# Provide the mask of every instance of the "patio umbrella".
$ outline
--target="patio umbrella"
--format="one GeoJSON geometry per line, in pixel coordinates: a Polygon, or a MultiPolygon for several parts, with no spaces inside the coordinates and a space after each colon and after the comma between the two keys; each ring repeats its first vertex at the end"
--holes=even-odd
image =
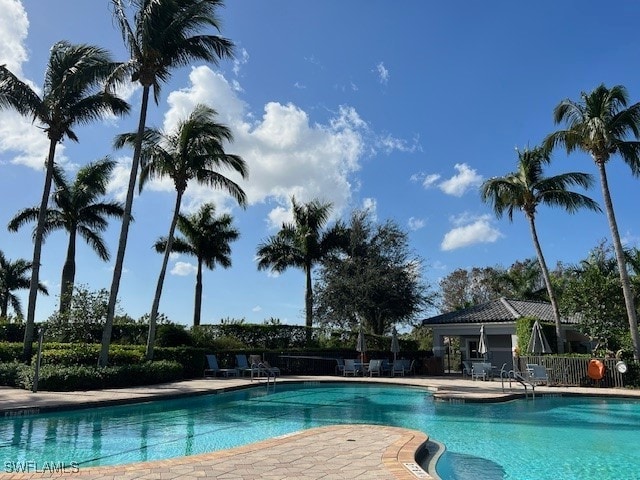
{"type": "Polygon", "coordinates": [[[485,332],[484,324],[482,324],[480,328],[480,340],[478,349],[478,353],[484,357],[486,357],[487,354],[489,350],[488,347],[487,336],[485,332]]]}
{"type": "Polygon", "coordinates": [[[398,342],[397,331],[394,325],[392,332],[391,347],[391,352],[393,353],[394,357],[394,362],[395,362],[397,358],[397,354],[400,350],[399,341],[398,342]]]}
{"type": "Polygon", "coordinates": [[[361,355],[361,360],[363,364],[364,362],[364,355],[366,351],[366,341],[363,328],[362,329],[362,325],[360,325],[360,327],[357,339],[356,349],[361,355]]]}
{"type": "Polygon", "coordinates": [[[547,340],[540,324],[537,319],[533,326],[530,340],[527,349],[530,353],[539,354],[551,353],[552,351],[547,340]]]}

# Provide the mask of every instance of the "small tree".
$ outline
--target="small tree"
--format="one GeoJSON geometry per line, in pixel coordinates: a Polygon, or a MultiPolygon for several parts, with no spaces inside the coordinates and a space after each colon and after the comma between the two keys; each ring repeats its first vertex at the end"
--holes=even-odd
{"type": "Polygon", "coordinates": [[[561,304],[564,313],[577,315],[581,320],[581,326],[584,333],[597,343],[594,350],[602,348],[617,349],[621,347],[620,339],[626,330],[625,326],[626,314],[623,294],[620,283],[616,260],[611,247],[603,243],[591,251],[587,259],[583,260],[579,264],[567,269],[563,278],[563,293],[561,297],[561,304]]]}
{"type": "Polygon", "coordinates": [[[354,329],[361,319],[371,333],[382,335],[390,332],[395,324],[409,324],[426,307],[433,304],[434,296],[421,278],[422,260],[409,251],[407,234],[391,221],[375,226],[366,212],[355,212],[352,216],[348,227],[349,239],[347,254],[330,256],[324,261],[318,276],[317,298],[315,312],[320,323],[354,329]]]}

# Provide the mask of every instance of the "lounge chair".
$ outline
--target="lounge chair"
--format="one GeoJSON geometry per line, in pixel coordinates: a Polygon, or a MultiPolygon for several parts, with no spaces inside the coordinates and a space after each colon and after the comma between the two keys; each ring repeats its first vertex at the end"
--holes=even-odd
{"type": "Polygon", "coordinates": [[[473,362],[467,361],[463,361],[462,364],[462,372],[463,378],[467,376],[471,377],[473,368],[472,363],[473,362]]]}
{"type": "Polygon", "coordinates": [[[336,375],[343,374],[344,369],[345,365],[344,359],[340,358],[336,358],[336,362],[335,373],[336,375]]]}
{"type": "Polygon", "coordinates": [[[369,361],[368,372],[370,376],[371,377],[375,375],[380,376],[382,375],[382,360],[380,359],[373,359],[369,361]]]}
{"type": "Polygon", "coordinates": [[[351,375],[354,376],[359,375],[360,371],[360,367],[356,364],[356,360],[354,359],[345,359],[344,361],[343,376],[347,376],[351,375]]]}
{"type": "Polygon", "coordinates": [[[254,368],[258,368],[250,365],[246,355],[242,354],[236,354],[236,366],[240,372],[244,376],[252,376],[254,372],[254,368]]]}
{"type": "Polygon", "coordinates": [[[391,372],[392,366],[387,359],[383,359],[381,365],[382,374],[385,375],[391,375],[391,372]]]}
{"type": "Polygon", "coordinates": [[[473,364],[471,375],[473,381],[479,378],[482,378],[482,380],[486,380],[491,377],[492,373],[492,368],[490,363],[477,362],[473,364]]]}
{"type": "Polygon", "coordinates": [[[406,365],[404,360],[395,360],[393,363],[391,371],[392,376],[397,376],[395,375],[404,376],[405,374],[405,365],[406,365]]]}
{"type": "Polygon", "coordinates": [[[527,367],[528,378],[530,382],[537,384],[544,384],[548,383],[548,375],[545,367],[540,365],[528,364],[527,367]]]}
{"type": "Polygon", "coordinates": [[[409,363],[408,359],[406,362],[405,360],[405,373],[406,373],[410,375],[415,375],[415,365],[416,361],[415,360],[411,360],[409,363]]]}
{"type": "Polygon", "coordinates": [[[233,376],[238,376],[239,372],[238,369],[223,369],[219,368],[219,367],[216,355],[212,354],[207,354],[206,358],[208,366],[204,371],[204,377],[215,377],[219,375],[226,377],[233,376]]]}

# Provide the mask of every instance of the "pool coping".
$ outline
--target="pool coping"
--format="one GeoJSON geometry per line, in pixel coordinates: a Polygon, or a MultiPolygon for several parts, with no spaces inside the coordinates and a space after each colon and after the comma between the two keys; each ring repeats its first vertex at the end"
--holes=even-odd
{"type": "MultiPolygon", "coordinates": [[[[154,478],[191,478],[191,474],[204,478],[290,478],[254,476],[256,471],[236,476],[209,476],[216,462],[229,461],[235,456],[290,447],[289,456],[307,458],[299,452],[295,445],[302,439],[315,439],[316,443],[328,432],[330,437],[336,437],[346,429],[357,438],[379,434],[398,436],[379,452],[382,459],[381,470],[357,478],[394,478],[404,480],[420,478],[437,479],[437,475],[430,475],[417,464],[416,457],[426,450],[429,439],[425,433],[403,428],[374,425],[337,425],[311,429],[231,449],[166,460],[109,467],[89,467],[72,477],[77,479],[154,478]]],[[[0,415],[5,417],[137,403],[199,395],[216,394],[259,386],[260,383],[242,379],[215,378],[204,380],[195,380],[145,387],[83,392],[42,392],[34,394],[16,389],[0,388],[0,399],[13,396],[20,398],[28,403],[10,408],[0,408],[0,415]]],[[[523,398],[525,393],[516,391],[503,392],[500,383],[426,377],[359,378],[294,376],[279,379],[278,383],[309,384],[357,382],[376,383],[424,388],[432,392],[435,400],[454,403],[501,402],[523,398]]],[[[538,387],[538,396],[601,396],[640,399],[640,391],[602,388],[597,389],[556,387],[538,387]]],[[[359,458],[355,456],[348,476],[331,475],[332,463],[315,465],[329,472],[321,478],[352,478],[353,469],[358,465],[359,458]]],[[[43,471],[32,474],[14,474],[0,477],[22,479],[47,477],[43,471]]],[[[431,469],[435,464],[435,460],[431,460],[431,469]]]]}

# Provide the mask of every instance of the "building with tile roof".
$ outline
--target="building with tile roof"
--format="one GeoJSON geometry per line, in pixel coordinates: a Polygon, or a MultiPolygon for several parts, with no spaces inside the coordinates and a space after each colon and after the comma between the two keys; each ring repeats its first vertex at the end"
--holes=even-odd
{"type": "MultiPolygon", "coordinates": [[[[551,304],[547,302],[515,300],[502,297],[493,301],[438,315],[423,320],[421,325],[433,328],[434,346],[434,355],[442,357],[447,353],[448,338],[459,337],[462,360],[481,360],[488,358],[494,366],[499,368],[503,363],[512,364],[514,350],[518,343],[516,332],[516,322],[519,318],[528,317],[537,319],[544,323],[555,323],[551,304]],[[480,340],[480,328],[483,324],[487,339],[489,352],[483,355],[478,352],[480,340]]],[[[588,339],[575,330],[579,319],[574,317],[562,319],[562,329],[565,341],[576,342],[583,342],[588,339]]]]}

